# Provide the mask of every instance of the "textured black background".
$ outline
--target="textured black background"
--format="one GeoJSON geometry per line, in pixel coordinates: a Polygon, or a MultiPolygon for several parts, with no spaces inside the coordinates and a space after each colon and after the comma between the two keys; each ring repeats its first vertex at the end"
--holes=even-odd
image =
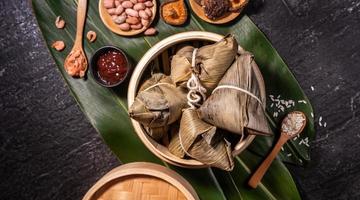
{"type": "MultiPolygon", "coordinates": [[[[0,148],[0,199],[80,199],[91,185],[108,171],[120,163],[109,150],[81,112],[69,92],[45,46],[37,26],[28,1],[22,0],[0,0],[0,148]]],[[[292,70],[312,102],[315,109],[316,120],[321,116],[327,123],[327,128],[317,126],[317,137],[311,148],[312,163],[306,168],[290,167],[303,199],[360,199],[360,90],[360,54],[360,0],[266,0],[251,0],[251,4],[246,11],[259,27],[269,38],[292,70]],[[311,91],[310,86],[314,86],[315,90],[311,91]]]]}

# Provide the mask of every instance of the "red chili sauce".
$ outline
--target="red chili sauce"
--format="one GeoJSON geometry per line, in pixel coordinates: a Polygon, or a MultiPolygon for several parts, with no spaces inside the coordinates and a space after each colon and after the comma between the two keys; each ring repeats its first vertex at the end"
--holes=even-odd
{"type": "Polygon", "coordinates": [[[97,63],[97,73],[99,78],[104,84],[108,85],[112,85],[117,83],[124,79],[128,70],[127,61],[125,57],[120,51],[114,50],[110,50],[99,56],[97,63]]]}

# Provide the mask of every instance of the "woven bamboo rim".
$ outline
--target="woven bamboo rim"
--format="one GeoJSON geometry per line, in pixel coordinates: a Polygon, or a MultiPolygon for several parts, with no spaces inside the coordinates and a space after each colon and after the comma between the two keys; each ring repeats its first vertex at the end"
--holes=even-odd
{"type": "Polygon", "coordinates": [[[131,163],[123,165],[114,169],[100,179],[86,194],[83,198],[83,200],[138,200],[145,199],[168,200],[200,200],[193,188],[185,179],[175,172],[165,167],[150,163],[138,162],[136,163],[131,163]]]}
{"type": "MultiPolygon", "coordinates": [[[[149,49],[138,63],[134,71],[130,80],[128,91],[128,106],[132,105],[136,96],[137,91],[143,74],[150,62],[155,58],[160,55],[163,51],[172,46],[183,42],[192,41],[205,41],[216,42],[224,38],[224,36],[215,33],[199,31],[190,31],[176,34],[164,39],[149,49]]],[[[196,160],[192,159],[182,159],[175,156],[164,146],[160,144],[151,138],[146,132],[140,123],[135,120],[131,119],[134,128],[138,136],[148,149],[158,157],[164,161],[177,166],[188,168],[201,168],[208,167],[207,165],[196,160]]],[[[239,149],[233,152],[233,155],[239,155],[244,149],[248,147],[255,138],[255,135],[248,135],[239,145],[239,149]]],[[[261,73],[258,68],[253,68],[254,72],[256,76],[259,81],[260,91],[260,95],[264,100],[265,94],[265,86],[263,78],[261,73]]],[[[264,106],[267,104],[264,102],[264,106]]]]}

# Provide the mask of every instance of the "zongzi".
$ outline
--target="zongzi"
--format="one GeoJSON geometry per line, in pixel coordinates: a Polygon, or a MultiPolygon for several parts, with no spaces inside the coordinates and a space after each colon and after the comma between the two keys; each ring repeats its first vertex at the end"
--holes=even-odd
{"type": "Polygon", "coordinates": [[[234,60],[238,49],[238,44],[234,36],[230,35],[216,43],[209,45],[204,46],[198,49],[194,56],[193,53],[195,48],[191,46],[186,46],[180,49],[177,54],[173,56],[171,63],[171,77],[174,83],[178,86],[185,86],[187,81],[190,79],[192,71],[192,57],[195,56],[195,68],[199,71],[195,73],[197,73],[202,84],[208,91],[210,93],[214,89],[234,60]]]}
{"type": "Polygon", "coordinates": [[[196,110],[188,108],[184,110],[180,123],[179,137],[178,141],[181,147],[185,154],[207,165],[223,169],[228,171],[232,170],[234,165],[232,156],[231,151],[231,145],[224,138],[222,134],[217,133],[217,128],[201,120],[196,110]]]}
{"type": "MultiPolygon", "coordinates": [[[[139,92],[129,110],[129,116],[142,124],[151,128],[163,127],[172,123],[181,117],[182,108],[186,107],[187,102],[186,99],[186,93],[181,89],[176,87],[173,83],[168,81],[169,79],[164,75],[162,79],[157,83],[139,92]],[[161,81],[165,79],[164,83],[161,81]]],[[[155,80],[159,75],[153,75],[152,82],[157,82],[153,80],[155,80]]]]}
{"type": "Polygon", "coordinates": [[[219,84],[212,94],[199,109],[201,119],[215,126],[241,135],[244,134],[244,128],[249,129],[248,133],[266,135],[271,133],[264,111],[265,107],[265,97],[264,90],[261,90],[260,85],[261,83],[263,88],[263,80],[258,78],[261,76],[253,57],[250,53],[243,51],[226,73],[219,83],[219,84]]]}

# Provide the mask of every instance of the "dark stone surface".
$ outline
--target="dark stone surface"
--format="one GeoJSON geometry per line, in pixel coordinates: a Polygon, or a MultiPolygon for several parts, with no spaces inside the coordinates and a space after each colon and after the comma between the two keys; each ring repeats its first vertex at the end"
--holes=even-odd
{"type": "MultiPolygon", "coordinates": [[[[1,199],[80,199],[94,182],[112,168],[118,165],[118,161],[102,141],[81,112],[69,92],[44,44],[27,1],[12,1],[0,0],[0,111],[0,187],[1,199]]],[[[247,12],[260,28],[269,38],[292,70],[312,102],[315,109],[316,120],[321,116],[328,127],[317,126],[317,139],[312,143],[311,154],[313,160],[307,168],[290,167],[304,199],[360,199],[360,140],[360,65],[359,51],[360,47],[360,0],[252,0],[247,12]],[[311,90],[312,85],[316,90],[311,90]]]]}

